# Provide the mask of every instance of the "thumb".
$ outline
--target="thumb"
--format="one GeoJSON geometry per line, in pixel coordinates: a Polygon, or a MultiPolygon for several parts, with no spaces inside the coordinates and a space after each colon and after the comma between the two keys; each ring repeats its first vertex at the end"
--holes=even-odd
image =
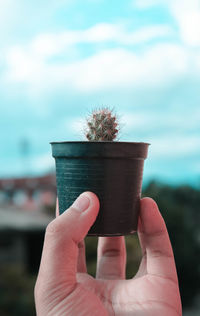
{"type": "Polygon", "coordinates": [[[89,192],[85,192],[80,195],[70,208],[68,209],[62,214],[56,218],[47,226],[44,243],[40,267],[36,287],[45,284],[50,285],[51,288],[59,288],[64,285],[69,294],[74,288],[76,284],[77,261],[78,257],[78,243],[83,240],[95,220],[99,210],[99,202],[97,196],[93,193],[89,192]]]}

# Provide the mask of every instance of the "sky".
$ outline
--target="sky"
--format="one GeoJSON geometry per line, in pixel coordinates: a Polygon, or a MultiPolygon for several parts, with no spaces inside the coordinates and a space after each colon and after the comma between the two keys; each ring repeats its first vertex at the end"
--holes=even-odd
{"type": "Polygon", "coordinates": [[[140,141],[150,143],[148,158],[145,162],[144,175],[145,182],[153,179],[172,184],[190,184],[200,186],[200,4],[200,0],[53,0],[0,0],[0,178],[44,174],[55,169],[54,160],[51,156],[50,141],[85,140],[82,131],[85,118],[95,108],[106,106],[114,109],[121,121],[120,141],[140,141]]]}

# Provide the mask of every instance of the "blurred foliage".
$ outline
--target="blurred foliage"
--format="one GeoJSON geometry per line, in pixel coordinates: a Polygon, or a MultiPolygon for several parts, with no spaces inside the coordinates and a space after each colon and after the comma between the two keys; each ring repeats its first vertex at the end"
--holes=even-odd
{"type": "Polygon", "coordinates": [[[25,316],[29,315],[31,316],[35,316],[34,296],[33,291],[34,293],[35,276],[29,275],[26,272],[20,265],[12,264],[0,265],[0,316],[25,316]]]}
{"type": "MultiPolygon", "coordinates": [[[[196,295],[200,293],[200,214],[199,210],[200,200],[200,190],[187,186],[172,187],[153,181],[143,189],[143,196],[147,196],[151,197],[156,201],[165,220],[173,247],[178,274],[183,305],[185,307],[191,305],[196,295]]],[[[28,273],[29,269],[27,266],[26,269],[15,264],[8,263],[0,266],[0,315],[3,316],[35,316],[33,293],[36,275],[28,273]]],[[[141,252],[137,235],[130,236],[126,236],[127,260],[126,274],[127,278],[133,277],[137,273],[141,258],[141,252]]],[[[95,277],[96,269],[96,259],[98,238],[94,237],[86,237],[86,252],[88,273],[95,277]]],[[[54,207],[45,211],[52,214],[54,207]]],[[[38,252],[43,247],[38,245],[38,252]]],[[[38,267],[34,269],[37,271],[38,267]]]]}

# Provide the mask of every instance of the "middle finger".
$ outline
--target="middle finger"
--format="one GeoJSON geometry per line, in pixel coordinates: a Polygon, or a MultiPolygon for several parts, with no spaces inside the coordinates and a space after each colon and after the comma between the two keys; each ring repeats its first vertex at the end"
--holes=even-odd
{"type": "Polygon", "coordinates": [[[108,279],[124,279],[125,277],[126,259],[126,251],[125,240],[124,236],[119,236],[115,237],[99,237],[98,241],[97,258],[97,267],[96,276],[97,278],[108,279]]]}

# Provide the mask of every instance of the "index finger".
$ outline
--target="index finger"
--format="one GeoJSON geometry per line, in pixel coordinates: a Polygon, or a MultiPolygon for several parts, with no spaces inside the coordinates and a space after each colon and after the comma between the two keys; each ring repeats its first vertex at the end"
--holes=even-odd
{"type": "Polygon", "coordinates": [[[178,282],[177,277],[176,269],[173,252],[171,244],[165,223],[154,200],[150,198],[143,198],[141,201],[141,206],[139,222],[138,229],[138,233],[141,245],[143,252],[143,256],[146,256],[146,268],[147,274],[149,274],[171,279],[177,283],[178,282]]]}

